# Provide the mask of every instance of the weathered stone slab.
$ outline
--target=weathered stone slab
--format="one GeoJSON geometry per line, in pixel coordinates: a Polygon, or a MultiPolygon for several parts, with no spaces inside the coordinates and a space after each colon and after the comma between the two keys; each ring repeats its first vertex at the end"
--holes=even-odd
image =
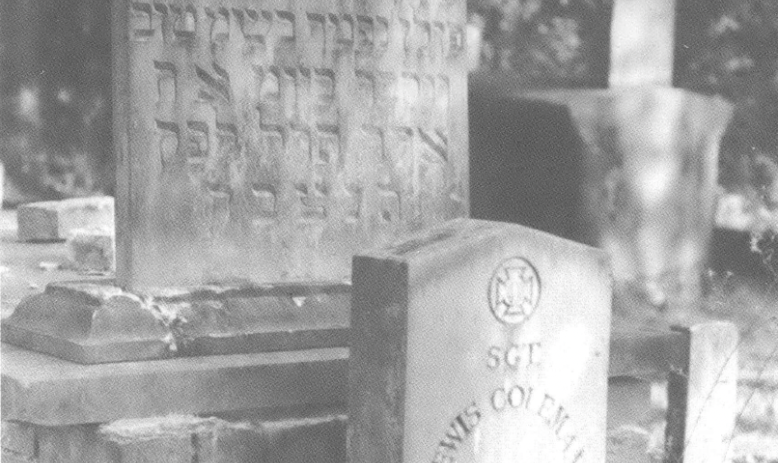
{"type": "Polygon", "coordinates": [[[107,422],[119,419],[161,416],[173,413],[184,414],[203,414],[266,408],[321,406],[344,403],[346,398],[347,348],[304,350],[272,353],[213,356],[95,365],[80,365],[2,343],[2,403],[3,419],[21,421],[48,426],[107,422]]]}
{"type": "Polygon", "coordinates": [[[345,284],[283,284],[259,286],[205,286],[197,288],[169,288],[162,292],[134,293],[125,291],[114,285],[112,280],[53,283],[48,285],[45,292],[25,298],[10,316],[2,320],[2,335],[5,342],[75,362],[87,364],[200,355],[212,355],[347,346],[350,287],[345,284]]]}
{"type": "Polygon", "coordinates": [[[605,439],[611,285],[607,256],[601,251],[516,225],[470,220],[457,220],[429,230],[396,245],[360,254],[354,258],[349,403],[349,454],[352,461],[389,462],[454,461],[595,462],[605,461],[605,439]]]}
{"type": "Polygon", "coordinates": [[[114,201],[112,197],[89,197],[87,198],[76,198],[59,201],[51,201],[31,203],[20,206],[17,211],[18,231],[18,239],[24,241],[42,241],[65,240],[71,231],[78,228],[101,227],[114,228],[114,201]]]}
{"type": "Polygon", "coordinates": [[[247,278],[256,283],[299,280],[337,280],[349,276],[351,255],[365,246],[385,242],[398,234],[468,214],[468,163],[466,102],[465,1],[399,1],[272,0],[259,4],[252,0],[161,2],[115,0],[113,4],[114,140],[117,159],[117,280],[122,287],[187,286],[247,278]]]}

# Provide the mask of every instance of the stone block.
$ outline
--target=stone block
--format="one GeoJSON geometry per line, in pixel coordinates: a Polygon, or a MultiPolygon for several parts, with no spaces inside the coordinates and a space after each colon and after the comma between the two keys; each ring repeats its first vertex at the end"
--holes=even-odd
{"type": "Polygon", "coordinates": [[[203,419],[192,416],[168,416],[134,420],[121,420],[102,426],[99,433],[113,448],[114,454],[118,455],[117,463],[190,463],[198,460],[193,437],[199,427],[207,426],[208,420],[203,419]]]}
{"type": "Polygon", "coordinates": [[[611,297],[610,266],[604,252],[518,225],[472,220],[456,220],[413,236],[392,246],[373,250],[355,256],[353,274],[351,354],[349,381],[349,457],[354,462],[483,461],[568,462],[605,461],[606,413],[611,297]]]}
{"type": "Polygon", "coordinates": [[[255,461],[266,463],[305,463],[314,461],[318,463],[342,463],[346,461],[346,418],[341,407],[322,409],[308,407],[303,409],[240,412],[224,419],[211,419],[209,426],[198,430],[195,439],[198,461],[205,462],[233,463],[255,461]]]}
{"type": "Polygon", "coordinates": [[[35,457],[37,444],[34,426],[27,423],[10,421],[3,420],[1,423],[2,427],[0,432],[1,436],[2,450],[10,452],[20,457],[32,458],[35,457]]]}
{"type": "Polygon", "coordinates": [[[69,199],[60,201],[51,201],[31,203],[20,206],[17,211],[18,231],[18,239],[24,241],[54,241],[65,240],[71,231],[78,228],[104,227],[109,228],[114,228],[114,201],[112,197],[89,197],[69,199]]]}
{"type": "Polygon", "coordinates": [[[707,322],[684,328],[676,328],[688,339],[688,368],[679,372],[671,372],[669,384],[669,417],[685,414],[685,420],[672,420],[668,425],[668,448],[672,457],[683,449],[683,461],[690,463],[702,463],[712,461],[725,461],[731,446],[731,440],[734,434],[737,411],[738,331],[734,324],[726,322],[707,322]]]}
{"type": "Polygon", "coordinates": [[[631,425],[624,425],[608,431],[608,449],[606,463],[622,463],[626,462],[635,463],[651,463],[652,459],[648,451],[648,447],[650,436],[648,431],[642,427],[631,425]]]}
{"type": "Polygon", "coordinates": [[[22,349],[2,343],[2,410],[4,419],[51,426],[85,423],[102,423],[120,419],[162,416],[172,413],[205,414],[251,409],[317,406],[344,404],[346,396],[347,348],[301,350],[285,352],[214,356],[92,365],[81,365],[22,349]]]}
{"type": "Polygon", "coordinates": [[[610,377],[608,385],[608,415],[607,426],[608,430],[614,430],[626,426],[646,426],[651,417],[651,382],[631,377],[610,377]]]}
{"type": "Polygon", "coordinates": [[[67,241],[69,260],[69,267],[76,270],[85,271],[93,271],[108,272],[113,270],[115,261],[114,256],[114,232],[112,228],[86,228],[72,230],[68,236],[67,241]]]}
{"type": "Polygon", "coordinates": [[[200,429],[193,435],[193,440],[198,462],[207,463],[239,463],[255,461],[266,462],[263,458],[264,452],[264,442],[261,429],[246,421],[228,421],[212,419],[211,425],[200,429]]]}
{"type": "Polygon", "coordinates": [[[18,454],[3,449],[0,455],[0,460],[6,463],[38,463],[37,459],[22,456],[18,454]]]}
{"type": "Polygon", "coordinates": [[[34,426],[39,439],[38,460],[42,463],[78,463],[82,462],[99,463],[119,463],[117,455],[97,433],[98,424],[83,424],[81,425],[57,426],[53,427],[43,426],[34,426]]]}
{"type": "Polygon", "coordinates": [[[613,328],[610,343],[609,375],[613,377],[666,378],[667,371],[684,368],[686,360],[685,352],[689,347],[681,333],[653,328],[629,329],[621,328],[617,329],[613,328]]]}
{"type": "Polygon", "coordinates": [[[325,415],[283,420],[267,421],[261,423],[265,445],[262,463],[305,463],[313,461],[320,463],[339,463],[346,462],[346,419],[344,415],[325,415]]]}

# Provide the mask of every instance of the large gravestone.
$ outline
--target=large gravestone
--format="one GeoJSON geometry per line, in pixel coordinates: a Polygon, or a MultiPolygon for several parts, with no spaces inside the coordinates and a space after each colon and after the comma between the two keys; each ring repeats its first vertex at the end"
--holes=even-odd
{"type": "Polygon", "coordinates": [[[349,276],[352,253],[398,234],[468,214],[465,19],[464,1],[255,1],[251,0],[162,2],[114,0],[114,134],[118,168],[117,281],[124,288],[194,285],[238,280],[259,283],[299,280],[339,280],[349,276]]]}
{"type": "Polygon", "coordinates": [[[355,256],[353,274],[352,327],[349,387],[349,441],[351,461],[360,462],[558,462],[605,462],[606,397],[610,330],[611,283],[608,259],[601,251],[517,225],[460,219],[417,235],[396,245],[355,256]]]}

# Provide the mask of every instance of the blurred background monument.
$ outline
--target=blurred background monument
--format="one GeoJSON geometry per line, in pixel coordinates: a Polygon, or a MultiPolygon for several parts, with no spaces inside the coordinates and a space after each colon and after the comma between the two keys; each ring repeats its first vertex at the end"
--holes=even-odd
{"type": "Polygon", "coordinates": [[[675,58],[676,1],[644,2],[625,0],[612,3],[608,89],[546,89],[535,90],[516,73],[477,72],[471,79],[471,138],[474,151],[493,153],[499,168],[479,157],[473,157],[471,168],[473,185],[486,185],[483,190],[474,190],[472,205],[474,217],[516,221],[605,248],[612,256],[617,288],[617,307],[631,306],[667,308],[677,317],[694,310],[702,300],[701,282],[707,265],[716,208],[719,141],[727,125],[730,109],[723,100],[671,88],[675,58]],[[529,183],[511,179],[522,170],[534,172],[529,183]],[[501,121],[489,117],[498,106],[501,121]],[[511,203],[509,196],[523,199],[511,203]]]}

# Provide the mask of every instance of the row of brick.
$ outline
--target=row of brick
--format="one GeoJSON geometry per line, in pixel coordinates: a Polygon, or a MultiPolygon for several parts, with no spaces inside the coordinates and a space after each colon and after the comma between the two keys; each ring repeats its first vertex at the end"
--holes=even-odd
{"type": "Polygon", "coordinates": [[[76,463],[88,462],[101,463],[192,463],[231,463],[261,461],[265,462],[306,463],[314,461],[321,463],[341,463],[345,461],[345,415],[325,413],[312,417],[277,419],[250,418],[242,420],[230,421],[213,417],[173,416],[119,421],[102,425],[96,424],[50,427],[18,422],[2,422],[2,460],[6,463],[28,463],[43,462],[76,463]]]}

